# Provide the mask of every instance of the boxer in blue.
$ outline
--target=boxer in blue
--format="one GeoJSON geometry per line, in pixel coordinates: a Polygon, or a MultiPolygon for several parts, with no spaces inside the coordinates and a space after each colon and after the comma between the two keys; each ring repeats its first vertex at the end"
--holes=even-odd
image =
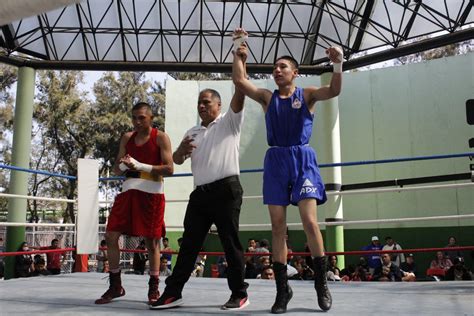
{"type": "MultiPolygon", "coordinates": [[[[297,205],[313,259],[315,275],[315,285],[319,307],[326,312],[331,308],[332,298],[326,283],[327,259],[324,253],[323,239],[317,221],[317,205],[322,204],[326,201],[326,194],[317,163],[315,150],[308,145],[311,136],[316,102],[329,99],[340,94],[342,82],[342,49],[335,47],[328,48],[326,52],[333,65],[333,75],[329,86],[319,87],[310,86],[303,89],[295,86],[294,80],[298,74],[298,62],[290,56],[282,56],[274,62],[273,76],[278,89],[273,92],[258,88],[245,77],[245,65],[242,57],[247,55],[247,47],[244,41],[234,52],[233,71],[234,85],[251,98],[261,104],[265,115],[268,145],[270,146],[265,156],[263,186],[264,204],[268,205],[272,226],[272,238],[273,262],[277,291],[276,300],[270,311],[277,314],[286,312],[288,303],[292,297],[292,290],[287,281],[287,249],[285,240],[286,228],[286,209],[289,204],[297,205]]],[[[238,28],[233,33],[234,38],[245,38],[247,34],[244,29],[238,28]]]]}

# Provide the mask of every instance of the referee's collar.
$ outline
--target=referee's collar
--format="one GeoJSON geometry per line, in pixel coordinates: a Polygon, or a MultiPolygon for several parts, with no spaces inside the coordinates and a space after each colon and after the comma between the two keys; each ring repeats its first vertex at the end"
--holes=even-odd
{"type": "Polygon", "coordinates": [[[222,118],[223,114],[221,112],[216,118],[215,120],[209,123],[207,127],[206,127],[202,125],[202,120],[200,126],[202,128],[208,128],[212,125],[216,123],[222,118]]]}

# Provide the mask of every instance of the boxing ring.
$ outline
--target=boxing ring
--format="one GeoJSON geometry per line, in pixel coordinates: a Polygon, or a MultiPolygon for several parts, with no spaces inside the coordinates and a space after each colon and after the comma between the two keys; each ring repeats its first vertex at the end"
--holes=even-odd
{"type": "MultiPolygon", "coordinates": [[[[184,305],[178,308],[161,311],[149,310],[145,301],[147,276],[123,275],[122,278],[127,294],[109,304],[97,305],[93,302],[106,286],[102,275],[95,273],[75,273],[63,275],[9,280],[2,283],[0,287],[0,304],[3,315],[112,315],[159,314],[178,315],[207,315],[222,314],[245,315],[268,315],[275,296],[275,286],[273,281],[256,279],[246,280],[250,285],[248,290],[250,303],[245,309],[237,311],[224,311],[219,308],[229,297],[226,279],[204,278],[191,278],[186,285],[183,292],[184,305]]],[[[474,291],[474,282],[454,281],[450,282],[328,282],[333,298],[333,307],[328,313],[332,315],[378,315],[388,313],[398,315],[472,315],[474,311],[474,302],[472,298],[474,291]]],[[[312,281],[290,281],[294,295],[288,306],[287,315],[312,315],[316,312],[321,312],[318,307],[312,281]]]]}
{"type": "MultiPolygon", "coordinates": [[[[106,286],[105,274],[95,273],[71,273],[54,276],[13,279],[1,281],[0,292],[0,303],[2,314],[33,314],[44,315],[53,313],[57,315],[109,315],[113,313],[122,315],[157,312],[148,308],[145,300],[147,275],[122,274],[122,279],[127,295],[108,304],[96,305],[94,301],[106,286]]],[[[470,315],[474,313],[474,282],[456,281],[442,282],[329,282],[334,304],[330,312],[334,315],[364,314],[371,315],[386,313],[413,315],[453,314],[458,315],[470,315]]],[[[164,311],[169,314],[186,314],[201,315],[230,313],[219,309],[220,305],[228,299],[229,294],[226,278],[195,278],[191,277],[185,287],[183,293],[184,306],[164,311]]],[[[260,279],[248,279],[250,305],[244,309],[232,313],[243,315],[268,314],[275,297],[275,286],[273,281],[260,279]]],[[[295,293],[288,306],[288,313],[295,315],[304,315],[320,311],[317,305],[313,281],[289,280],[295,293]]],[[[441,189],[474,186],[472,180],[459,183],[406,186],[402,179],[389,187],[362,189],[357,186],[348,186],[349,189],[340,191],[328,191],[328,195],[361,194],[441,189]]],[[[474,218],[474,214],[367,220],[335,222],[319,222],[323,226],[338,225],[351,225],[414,221],[429,221],[470,218],[474,218]]],[[[440,159],[466,157],[470,157],[472,153],[461,154],[354,162],[321,165],[327,167],[396,162],[408,160],[440,159]]],[[[22,226],[33,227],[37,226],[75,229],[75,224],[0,223],[1,226],[22,226]]],[[[24,196],[1,193],[1,196],[40,200],[55,203],[77,203],[77,200],[24,196]]],[[[392,252],[422,252],[435,251],[442,248],[407,249],[392,252]]],[[[328,252],[327,254],[357,255],[366,254],[367,251],[350,251],[346,252],[328,252]]],[[[5,169],[13,169],[22,171],[49,174],[48,172],[23,169],[10,166],[1,166],[5,169]]],[[[35,251],[30,253],[45,252],[71,252],[75,248],[65,248],[58,250],[35,251]]],[[[99,178],[99,181],[121,181],[120,177],[99,178]]],[[[262,224],[242,224],[242,228],[257,226],[262,227],[262,224]]],[[[242,170],[243,174],[250,172],[260,172],[260,169],[242,170]]],[[[245,199],[260,199],[260,196],[246,196],[245,199]]],[[[468,173],[460,177],[465,180],[471,180],[468,173]]],[[[459,248],[463,250],[474,250],[474,246],[459,248]]],[[[167,203],[184,202],[188,200],[171,200],[167,203]]],[[[164,278],[161,276],[161,292],[164,287],[164,278]]],[[[297,223],[288,223],[289,227],[301,225],[297,223]]],[[[219,251],[207,255],[223,255],[219,251]]],[[[108,204],[112,201],[103,200],[100,204],[108,204]]],[[[131,249],[122,249],[126,252],[136,252],[131,249]]],[[[191,175],[178,173],[177,177],[191,175]]],[[[293,255],[306,255],[294,251],[293,255]]]]}

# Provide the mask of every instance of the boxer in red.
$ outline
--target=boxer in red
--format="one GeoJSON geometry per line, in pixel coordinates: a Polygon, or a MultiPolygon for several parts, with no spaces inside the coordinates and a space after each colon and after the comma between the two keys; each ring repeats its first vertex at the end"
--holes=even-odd
{"type": "Polygon", "coordinates": [[[109,217],[106,232],[106,237],[108,252],[110,283],[109,289],[94,303],[99,304],[107,304],[113,299],[125,295],[125,291],[122,285],[119,264],[120,255],[119,244],[119,239],[122,234],[130,236],[144,236],[147,246],[150,264],[150,274],[148,296],[149,303],[156,301],[159,296],[158,286],[159,280],[160,251],[159,240],[165,236],[164,213],[165,200],[163,188],[163,176],[169,176],[173,174],[173,164],[170,141],[167,134],[152,127],[153,116],[151,106],[141,101],[132,108],[132,120],[134,131],[125,133],[121,138],[119,151],[114,168],[115,173],[125,175],[126,179],[122,186],[122,191],[116,198],[109,217]]]}

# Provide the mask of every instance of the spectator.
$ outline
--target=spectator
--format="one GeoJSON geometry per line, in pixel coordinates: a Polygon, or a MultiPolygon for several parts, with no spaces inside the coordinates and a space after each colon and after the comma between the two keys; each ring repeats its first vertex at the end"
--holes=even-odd
{"type": "Polygon", "coordinates": [[[293,279],[312,280],[314,280],[314,272],[307,263],[306,259],[300,256],[295,256],[293,260],[292,259],[292,264],[298,272],[299,275],[297,279],[297,277],[293,277],[293,279]]]}
{"type": "MultiPolygon", "coordinates": [[[[31,255],[27,254],[22,254],[24,255],[19,255],[15,256],[15,277],[29,277],[31,276],[33,271],[34,271],[34,266],[33,261],[31,255]]],[[[24,242],[23,243],[22,242],[17,250],[19,252],[25,252],[29,251],[28,243],[24,242]]]]}
{"type": "Polygon", "coordinates": [[[382,259],[382,265],[374,270],[374,273],[372,279],[374,281],[402,281],[402,273],[397,265],[392,262],[390,254],[384,252],[381,257],[382,259]]]}
{"type": "Polygon", "coordinates": [[[436,258],[435,259],[431,261],[430,268],[433,269],[442,269],[445,271],[447,271],[453,264],[450,259],[445,257],[442,251],[438,251],[436,254],[436,258]]]}
{"type": "MultiPolygon", "coordinates": [[[[383,246],[382,250],[402,250],[401,246],[395,242],[393,238],[388,236],[385,239],[386,244],[383,246]]],[[[391,261],[397,265],[399,267],[400,267],[402,262],[405,262],[405,257],[403,253],[392,253],[391,256],[391,261]]]]}
{"type": "MultiPolygon", "coordinates": [[[[369,273],[372,274],[374,273],[375,269],[380,268],[382,265],[380,255],[377,253],[372,253],[374,254],[370,254],[366,255],[367,261],[368,267],[369,265],[369,273]]],[[[361,249],[366,251],[369,250],[382,250],[383,247],[380,244],[379,238],[377,236],[373,236],[371,239],[371,244],[368,245],[361,249]]]]}
{"type": "Polygon", "coordinates": [[[275,277],[273,269],[272,269],[270,265],[263,270],[261,275],[261,279],[270,280],[275,280],[275,277]]]}
{"type": "MultiPolygon", "coordinates": [[[[461,251],[457,250],[448,250],[450,251],[445,251],[445,256],[452,261],[453,261],[454,258],[459,257],[463,257],[463,255],[461,251]]],[[[448,245],[445,247],[459,247],[459,245],[457,245],[457,240],[454,236],[450,236],[448,239],[448,245]]]]}
{"type": "MultiPolygon", "coordinates": [[[[337,266],[337,256],[333,255],[332,255],[330,256],[329,257],[328,268],[328,272],[331,272],[331,281],[332,279],[336,280],[340,280],[340,270],[337,266]]],[[[329,274],[327,275],[329,276],[329,274]]],[[[327,278],[329,279],[329,277],[327,278]]]]}
{"type": "Polygon", "coordinates": [[[415,279],[416,279],[417,274],[418,274],[416,265],[414,259],[414,255],[411,253],[406,256],[406,262],[403,262],[400,267],[400,269],[404,272],[413,274],[415,279]]]}
{"type": "Polygon", "coordinates": [[[34,270],[31,274],[31,276],[44,276],[51,275],[51,272],[46,269],[46,263],[44,259],[41,255],[35,255],[34,258],[34,270]]]}
{"type": "MultiPolygon", "coordinates": [[[[51,274],[56,275],[61,273],[61,266],[64,261],[65,261],[65,257],[63,253],[55,252],[53,253],[46,253],[47,261],[47,269],[51,274]]],[[[47,249],[55,250],[60,249],[59,244],[59,240],[55,238],[51,242],[51,246],[46,248],[47,249]]]]}
{"type": "Polygon", "coordinates": [[[263,256],[258,259],[257,268],[257,273],[260,274],[262,273],[264,269],[270,266],[271,266],[270,256],[263,256]]]}
{"type": "MultiPolygon", "coordinates": [[[[263,239],[259,241],[259,245],[258,246],[255,250],[255,253],[262,253],[266,254],[270,253],[269,246],[269,241],[267,239],[263,239]]],[[[257,259],[259,258],[261,257],[257,257],[257,259]]]]}
{"type": "Polygon", "coordinates": [[[257,244],[255,239],[254,238],[250,238],[248,239],[247,252],[251,252],[255,251],[256,247],[257,249],[257,244]]]}
{"type": "Polygon", "coordinates": [[[97,262],[97,272],[101,273],[105,273],[109,272],[108,265],[108,261],[107,248],[106,250],[107,245],[106,240],[102,240],[100,244],[99,252],[96,256],[97,262]]]}
{"type": "Polygon", "coordinates": [[[362,256],[359,259],[359,263],[356,265],[365,271],[365,275],[369,274],[369,268],[366,257],[362,256]]]}
{"type": "Polygon", "coordinates": [[[460,281],[465,281],[472,280],[472,277],[469,271],[465,266],[464,263],[464,259],[461,257],[455,257],[453,261],[453,266],[450,267],[445,276],[445,280],[460,281]]]}
{"type": "Polygon", "coordinates": [[[227,269],[228,265],[225,256],[219,256],[218,259],[217,264],[219,276],[219,278],[227,278],[227,269]]]}
{"type": "Polygon", "coordinates": [[[133,258],[133,269],[135,274],[140,275],[144,275],[146,264],[147,260],[148,262],[148,257],[146,252],[145,240],[141,240],[139,244],[136,249],[141,251],[139,252],[135,252],[133,258]]]}
{"type": "Polygon", "coordinates": [[[160,269],[159,276],[167,277],[171,275],[171,271],[168,267],[168,259],[165,257],[161,257],[160,262],[160,269]]]}
{"type": "Polygon", "coordinates": [[[363,267],[363,266],[359,264],[355,266],[351,263],[348,267],[341,270],[340,275],[341,281],[368,281],[369,279],[367,273],[367,272],[363,267]]]}
{"type": "Polygon", "coordinates": [[[161,254],[161,258],[165,257],[167,259],[168,265],[168,269],[171,270],[172,268],[172,254],[170,253],[163,253],[163,251],[170,252],[172,251],[171,247],[169,245],[169,240],[167,237],[163,237],[162,241],[163,245],[162,251],[161,254]]]}
{"type": "MultiPolygon", "coordinates": [[[[196,258],[194,270],[191,275],[197,277],[203,277],[205,268],[205,264],[207,257],[206,255],[198,254],[197,258],[196,258]]],[[[202,249],[201,247],[201,251],[204,251],[203,247],[202,249]]]]}
{"type": "MultiPolygon", "coordinates": [[[[255,262],[254,261],[254,256],[246,256],[245,259],[245,279],[255,279],[257,276],[258,275],[255,262]]],[[[248,251],[251,252],[255,252],[253,251],[248,251]]]]}

